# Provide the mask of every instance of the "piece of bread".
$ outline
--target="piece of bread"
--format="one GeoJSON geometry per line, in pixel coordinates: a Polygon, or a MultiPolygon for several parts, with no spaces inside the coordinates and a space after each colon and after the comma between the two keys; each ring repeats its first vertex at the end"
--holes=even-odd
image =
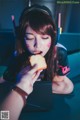
{"type": "Polygon", "coordinates": [[[38,66],[38,70],[42,70],[47,68],[47,65],[44,57],[38,54],[36,55],[32,55],[30,58],[30,62],[31,66],[35,65],[36,63],[38,66]]]}

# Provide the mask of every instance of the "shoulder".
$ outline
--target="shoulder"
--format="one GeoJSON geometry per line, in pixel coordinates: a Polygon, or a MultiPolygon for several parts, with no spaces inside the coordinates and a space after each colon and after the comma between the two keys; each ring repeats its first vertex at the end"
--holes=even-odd
{"type": "Polygon", "coordinates": [[[13,56],[12,54],[6,62],[5,65],[9,67],[11,66],[12,68],[19,64],[23,61],[24,61],[25,55],[23,54],[16,56],[18,55],[13,54],[13,56]]]}
{"type": "Polygon", "coordinates": [[[16,78],[16,76],[20,71],[22,68],[22,66],[24,62],[26,59],[26,55],[24,54],[22,54],[18,56],[13,55],[11,56],[6,64],[7,68],[3,75],[3,78],[8,81],[13,82],[15,82],[16,78]]]}
{"type": "Polygon", "coordinates": [[[65,49],[63,50],[67,51],[67,48],[61,44],[59,43],[57,43],[56,46],[58,48],[65,49]]]}
{"type": "Polygon", "coordinates": [[[66,75],[70,70],[68,62],[67,51],[67,49],[62,45],[58,43],[56,46],[57,48],[57,57],[58,65],[58,69],[57,74],[60,75],[66,75]]]}
{"type": "Polygon", "coordinates": [[[3,77],[6,81],[13,82],[14,82],[16,78],[16,74],[19,72],[21,64],[20,66],[21,62],[21,59],[20,61],[21,57],[22,56],[18,56],[12,55],[13,56],[9,56],[11,57],[7,60],[6,65],[7,68],[3,75],[3,77]]]}
{"type": "Polygon", "coordinates": [[[66,47],[59,43],[56,45],[57,49],[57,53],[58,59],[64,58],[63,59],[67,57],[67,51],[66,47]]]}

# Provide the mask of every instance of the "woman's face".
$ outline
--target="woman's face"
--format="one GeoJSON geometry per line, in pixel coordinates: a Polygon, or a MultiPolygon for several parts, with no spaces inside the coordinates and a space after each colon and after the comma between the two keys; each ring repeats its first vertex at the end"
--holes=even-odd
{"type": "Polygon", "coordinates": [[[25,40],[26,46],[30,53],[35,54],[42,54],[40,55],[45,56],[49,49],[50,49],[51,43],[51,39],[50,35],[45,34],[47,35],[42,35],[37,33],[29,26],[28,26],[25,33],[25,40]]]}

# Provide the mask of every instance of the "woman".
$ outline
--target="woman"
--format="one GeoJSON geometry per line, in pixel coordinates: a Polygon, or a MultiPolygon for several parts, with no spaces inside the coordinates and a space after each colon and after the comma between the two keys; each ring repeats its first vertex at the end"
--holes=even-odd
{"type": "MultiPolygon", "coordinates": [[[[52,82],[52,91],[53,93],[64,94],[68,94],[72,92],[73,90],[73,84],[69,78],[68,79],[66,75],[70,70],[70,69],[68,65],[67,56],[67,51],[65,47],[59,44],[56,44],[56,30],[55,25],[52,19],[51,13],[48,8],[44,6],[34,5],[30,7],[25,9],[24,10],[21,15],[19,22],[19,26],[17,30],[17,37],[18,39],[16,45],[16,53],[11,60],[11,62],[8,67],[7,71],[5,72],[3,78],[6,80],[11,81],[16,84],[14,85],[17,87],[13,88],[13,91],[17,91],[14,94],[19,94],[19,98],[21,95],[24,99],[25,94],[24,93],[30,94],[33,88],[34,87],[32,87],[35,81],[37,81],[38,78],[42,80],[51,80],[52,82]],[[35,55],[36,54],[40,54],[45,57],[45,58],[47,65],[47,69],[42,71],[38,71],[37,73],[37,65],[35,65],[32,69],[30,66],[29,62],[29,58],[31,55],[35,55]],[[35,76],[34,81],[33,78],[32,80],[33,76],[35,76]],[[27,91],[27,85],[29,89],[27,91]]],[[[14,99],[18,99],[17,101],[19,101],[19,99],[14,97],[12,96],[16,96],[11,92],[10,95],[4,103],[2,108],[4,109],[6,105],[6,103],[8,103],[10,102],[12,98],[14,99]]],[[[16,118],[14,119],[18,118],[21,111],[23,107],[23,101],[21,105],[18,102],[19,107],[17,109],[16,118]]],[[[6,108],[10,107],[9,108],[14,111],[9,105],[9,103],[6,108]]],[[[22,100],[25,101],[25,99],[22,100]]]]}

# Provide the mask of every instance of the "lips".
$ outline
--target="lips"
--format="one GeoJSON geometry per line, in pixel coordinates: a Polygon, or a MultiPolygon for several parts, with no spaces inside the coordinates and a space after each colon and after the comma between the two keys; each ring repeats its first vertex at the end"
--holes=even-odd
{"type": "Polygon", "coordinates": [[[41,51],[34,51],[34,54],[41,54],[43,52],[41,51]]]}

